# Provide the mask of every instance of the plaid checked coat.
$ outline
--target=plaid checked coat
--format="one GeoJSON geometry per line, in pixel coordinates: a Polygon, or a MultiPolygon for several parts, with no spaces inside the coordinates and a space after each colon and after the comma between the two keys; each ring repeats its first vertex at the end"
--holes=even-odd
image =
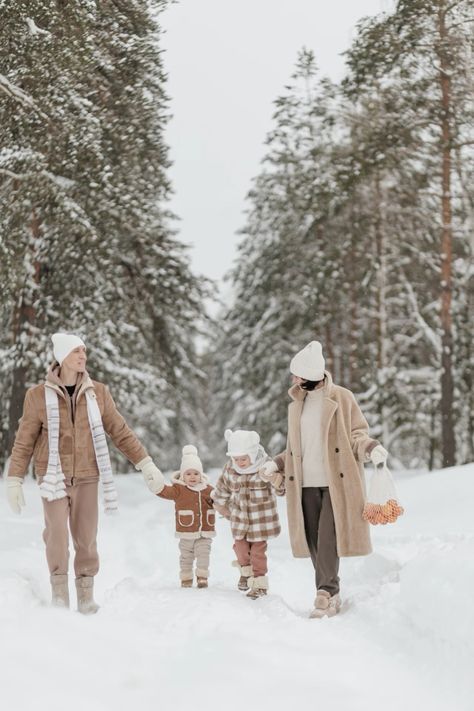
{"type": "Polygon", "coordinates": [[[232,534],[235,540],[245,539],[250,542],[262,541],[278,536],[281,531],[274,492],[280,495],[284,494],[284,488],[274,488],[271,483],[261,480],[257,473],[247,474],[240,474],[234,471],[229,461],[224,469],[211,496],[217,505],[226,507],[230,512],[230,519],[232,534]]]}

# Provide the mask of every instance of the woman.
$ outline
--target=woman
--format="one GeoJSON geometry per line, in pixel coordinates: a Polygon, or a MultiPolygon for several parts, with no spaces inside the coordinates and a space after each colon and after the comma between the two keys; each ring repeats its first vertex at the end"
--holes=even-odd
{"type": "Polygon", "coordinates": [[[293,401],[289,406],[288,423],[288,437],[286,450],[265,465],[260,474],[265,480],[280,470],[285,477],[289,531],[293,555],[297,557],[311,557],[315,571],[316,585],[316,599],[310,617],[317,618],[338,614],[341,605],[338,574],[340,557],[364,555],[371,553],[369,527],[362,517],[365,499],[364,462],[372,461],[376,466],[386,461],[387,451],[368,434],[368,425],[352,393],[345,388],[333,384],[330,373],[326,370],[320,342],[312,341],[293,358],[290,365],[294,383],[288,392],[293,401]]]}
{"type": "Polygon", "coordinates": [[[98,484],[101,479],[106,513],[117,509],[117,497],[113,481],[106,439],[104,432],[108,434],[118,449],[142,472],[149,487],[156,494],[164,487],[164,477],[117,409],[107,386],[90,378],[86,370],[87,355],[84,342],[77,335],[57,333],[52,336],[54,359],[44,382],[29,389],[26,394],[23,409],[11,456],[7,479],[7,496],[13,512],[20,513],[25,503],[22,487],[32,456],[43,502],[45,523],[44,538],[52,590],[52,604],[69,608],[68,570],[69,550],[68,523],[71,533],[75,551],[74,565],[79,612],[86,614],[95,613],[99,609],[93,598],[93,582],[99,568],[96,538],[98,522],[98,484]]]}

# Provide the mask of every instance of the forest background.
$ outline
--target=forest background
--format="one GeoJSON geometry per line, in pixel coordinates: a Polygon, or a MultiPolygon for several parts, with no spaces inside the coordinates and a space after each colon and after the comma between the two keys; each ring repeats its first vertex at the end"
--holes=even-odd
{"type": "MultiPolygon", "coordinates": [[[[163,469],[176,466],[182,444],[197,443],[208,466],[222,463],[222,434],[225,427],[257,428],[270,454],[285,447],[288,368],[290,357],[311,339],[321,340],[334,381],[354,391],[376,435],[401,467],[434,468],[474,461],[474,355],[471,336],[474,319],[474,85],[474,7],[469,0],[399,0],[392,10],[361,21],[346,55],[345,78],[336,83],[321,75],[312,48],[302,48],[275,103],[272,125],[264,141],[265,156],[248,191],[236,260],[228,276],[227,297],[208,312],[215,285],[194,272],[187,247],[180,241],[176,217],[171,211],[170,153],[164,137],[170,116],[162,36],[163,0],[66,3],[61,0],[0,1],[0,467],[4,466],[11,448],[27,387],[41,381],[51,359],[50,334],[60,329],[82,334],[90,349],[88,368],[95,379],[106,381],[122,411],[163,469]]],[[[126,464],[115,454],[119,470],[126,464]]]]}

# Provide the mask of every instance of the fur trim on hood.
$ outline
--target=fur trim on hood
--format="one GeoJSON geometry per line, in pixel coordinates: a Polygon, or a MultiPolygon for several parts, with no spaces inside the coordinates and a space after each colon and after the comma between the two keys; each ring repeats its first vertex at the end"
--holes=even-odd
{"type": "Polygon", "coordinates": [[[206,474],[202,473],[201,476],[201,482],[194,486],[191,486],[185,483],[181,476],[181,471],[175,471],[171,476],[172,483],[176,483],[195,491],[199,491],[205,489],[209,484],[209,478],[206,474]]]}

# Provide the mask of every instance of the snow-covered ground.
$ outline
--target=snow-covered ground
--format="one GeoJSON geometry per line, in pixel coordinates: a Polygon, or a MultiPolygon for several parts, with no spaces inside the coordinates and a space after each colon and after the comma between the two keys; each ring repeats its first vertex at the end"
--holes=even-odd
{"type": "Polygon", "coordinates": [[[307,619],[314,595],[311,562],[290,557],[283,500],[280,504],[284,533],[269,545],[271,594],[253,602],[235,589],[237,571],[229,565],[233,557],[228,524],[220,518],[212,553],[211,588],[182,590],[178,586],[178,551],[173,529],[173,504],[152,497],[137,474],[117,478],[122,507],[119,517],[102,517],[99,538],[101,568],[96,587],[100,613],[92,618],[48,607],[49,585],[43,548],[41,505],[35,482],[25,483],[27,506],[20,518],[10,513],[3,494],[0,499],[0,707],[6,711],[156,711],[191,709],[325,709],[351,711],[373,709],[471,711],[474,707],[474,685],[471,674],[474,655],[474,464],[440,472],[398,475],[398,489],[407,513],[395,524],[373,529],[374,553],[366,558],[344,559],[341,565],[343,612],[335,618],[320,621],[307,619]]]}

